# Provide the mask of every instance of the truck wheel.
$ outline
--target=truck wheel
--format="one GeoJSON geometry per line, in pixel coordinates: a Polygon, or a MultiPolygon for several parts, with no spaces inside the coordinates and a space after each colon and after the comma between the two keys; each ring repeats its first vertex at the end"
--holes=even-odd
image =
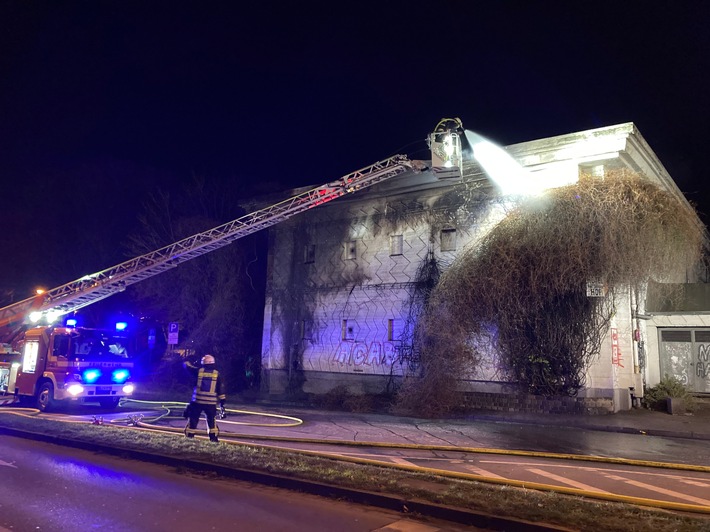
{"type": "Polygon", "coordinates": [[[109,409],[114,409],[118,406],[120,399],[121,398],[106,398],[98,400],[101,407],[109,409]]]}
{"type": "Polygon", "coordinates": [[[40,388],[39,392],[37,396],[36,405],[38,410],[42,412],[50,411],[55,405],[53,389],[53,386],[51,382],[45,382],[40,388]]]}

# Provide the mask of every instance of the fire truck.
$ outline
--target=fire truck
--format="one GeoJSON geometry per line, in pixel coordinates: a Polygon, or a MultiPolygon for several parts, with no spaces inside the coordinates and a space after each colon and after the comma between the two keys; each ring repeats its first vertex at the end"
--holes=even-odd
{"type": "Polygon", "coordinates": [[[396,176],[430,169],[437,178],[450,180],[461,178],[462,162],[461,140],[463,131],[460,119],[443,119],[428,137],[432,158],[431,163],[410,159],[405,155],[396,155],[346,175],[336,181],[317,187],[204,232],[196,234],[162,248],[0,309],[0,397],[32,400],[41,411],[49,410],[60,400],[95,401],[107,407],[117,406],[121,398],[131,395],[135,389],[131,379],[132,362],[129,357],[117,354],[119,339],[106,331],[52,326],[57,319],[124,290],[128,286],[173,268],[184,262],[223,247],[243,237],[269,227],[307,210],[396,176]]]}
{"type": "Polygon", "coordinates": [[[97,329],[66,327],[38,326],[27,330],[12,344],[5,343],[0,345],[0,393],[21,398],[33,398],[38,409],[44,411],[52,409],[56,402],[70,400],[85,402],[98,402],[102,407],[115,408],[121,397],[130,396],[135,388],[131,380],[133,365],[127,350],[128,340],[125,335],[113,334],[109,331],[97,329]]]}

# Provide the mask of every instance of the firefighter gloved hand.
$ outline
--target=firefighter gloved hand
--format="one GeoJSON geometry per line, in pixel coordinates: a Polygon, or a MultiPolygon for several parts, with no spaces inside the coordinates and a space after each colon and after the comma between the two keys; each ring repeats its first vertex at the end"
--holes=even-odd
{"type": "Polygon", "coordinates": [[[225,404],[224,401],[221,401],[220,404],[220,410],[219,415],[220,419],[222,419],[226,418],[225,404]]]}

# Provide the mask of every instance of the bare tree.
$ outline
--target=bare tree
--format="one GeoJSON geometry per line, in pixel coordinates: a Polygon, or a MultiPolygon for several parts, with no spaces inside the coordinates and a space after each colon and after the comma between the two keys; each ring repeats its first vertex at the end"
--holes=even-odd
{"type": "MultiPolygon", "coordinates": [[[[263,289],[262,257],[258,249],[258,236],[247,237],[213,252],[183,263],[176,268],[131,287],[131,294],[145,312],[163,323],[170,321],[180,322],[181,331],[181,346],[200,352],[211,352],[218,357],[232,391],[257,385],[260,350],[263,289]]],[[[172,196],[164,191],[157,191],[145,202],[143,212],[139,218],[142,230],[130,237],[130,253],[136,255],[157,249],[170,243],[216,226],[240,215],[236,194],[223,186],[207,185],[203,179],[196,179],[179,193],[172,196]]]]}

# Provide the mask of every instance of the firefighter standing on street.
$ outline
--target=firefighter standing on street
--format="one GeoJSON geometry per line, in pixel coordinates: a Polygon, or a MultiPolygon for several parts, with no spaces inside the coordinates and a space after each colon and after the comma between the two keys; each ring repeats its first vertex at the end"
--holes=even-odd
{"type": "Polygon", "coordinates": [[[188,422],[185,428],[185,433],[188,438],[192,438],[198,433],[197,426],[202,412],[204,411],[206,416],[210,441],[218,442],[219,430],[216,423],[217,407],[218,402],[223,413],[226,397],[221,376],[215,366],[215,358],[211,354],[207,354],[202,357],[200,367],[194,365],[187,360],[184,364],[185,368],[196,376],[197,380],[191,400],[185,412],[188,422]]]}

